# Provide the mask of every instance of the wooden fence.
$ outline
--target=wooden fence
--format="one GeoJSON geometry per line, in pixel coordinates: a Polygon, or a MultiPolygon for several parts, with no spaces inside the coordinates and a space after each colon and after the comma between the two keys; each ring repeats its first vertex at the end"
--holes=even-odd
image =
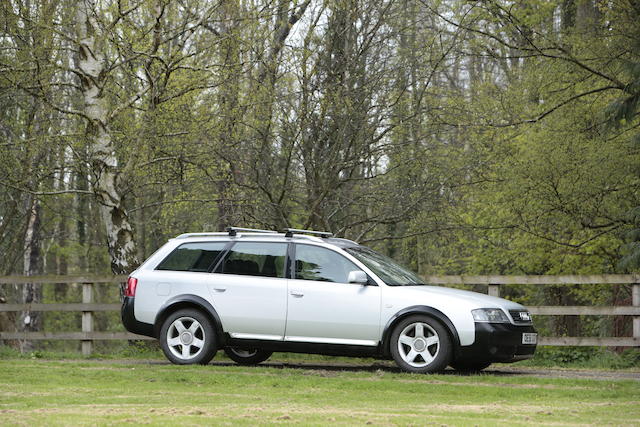
{"type": "MultiPolygon", "coordinates": [[[[580,275],[546,276],[430,276],[424,277],[427,283],[443,285],[487,285],[489,295],[500,296],[500,285],[556,285],[579,284],[591,285],[600,284],[632,284],[632,306],[527,306],[534,316],[559,315],[600,315],[633,316],[633,332],[631,337],[540,337],[538,344],[556,346],[640,346],[640,274],[628,275],[580,275]]],[[[9,303],[0,304],[0,312],[49,311],[68,312],[82,312],[82,332],[0,332],[0,340],[81,340],[83,355],[91,354],[94,340],[131,340],[140,339],[147,340],[151,338],[124,332],[115,332],[93,331],[93,312],[112,312],[120,310],[120,304],[94,303],[93,285],[102,283],[113,284],[115,293],[118,285],[126,280],[126,276],[10,276],[0,278],[0,284],[23,285],[29,283],[43,284],[66,283],[82,284],[82,303],[13,304],[9,303]]]]}

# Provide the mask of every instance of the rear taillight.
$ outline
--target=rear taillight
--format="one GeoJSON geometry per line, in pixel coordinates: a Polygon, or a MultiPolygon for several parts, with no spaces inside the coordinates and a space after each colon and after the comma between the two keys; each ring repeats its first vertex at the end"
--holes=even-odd
{"type": "Polygon", "coordinates": [[[131,277],[129,277],[125,288],[124,295],[126,297],[135,297],[138,279],[131,277]]]}

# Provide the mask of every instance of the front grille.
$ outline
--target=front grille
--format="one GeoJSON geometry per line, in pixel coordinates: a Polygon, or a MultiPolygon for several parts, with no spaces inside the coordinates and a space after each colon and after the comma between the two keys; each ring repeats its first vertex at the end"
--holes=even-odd
{"type": "Polygon", "coordinates": [[[528,311],[518,310],[510,310],[509,312],[512,318],[515,323],[524,324],[528,324],[532,323],[531,316],[529,312],[528,311]]]}

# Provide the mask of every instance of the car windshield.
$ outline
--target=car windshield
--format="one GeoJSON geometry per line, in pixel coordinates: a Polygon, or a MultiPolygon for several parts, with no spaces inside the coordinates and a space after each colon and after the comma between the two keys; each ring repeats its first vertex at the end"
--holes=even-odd
{"type": "Polygon", "coordinates": [[[360,246],[355,247],[345,248],[348,253],[352,255],[364,264],[389,286],[407,286],[424,284],[422,279],[417,275],[411,271],[399,265],[393,260],[366,247],[360,246]]]}

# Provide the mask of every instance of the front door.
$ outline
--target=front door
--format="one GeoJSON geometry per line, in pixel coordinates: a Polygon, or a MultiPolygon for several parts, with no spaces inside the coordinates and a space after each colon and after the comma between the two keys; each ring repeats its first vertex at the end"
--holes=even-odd
{"type": "Polygon", "coordinates": [[[294,276],[289,282],[287,300],[287,316],[285,336],[286,341],[374,346],[378,344],[380,333],[380,288],[375,285],[367,285],[348,283],[349,271],[362,270],[343,255],[337,252],[324,247],[305,244],[295,244],[294,276]]]}

